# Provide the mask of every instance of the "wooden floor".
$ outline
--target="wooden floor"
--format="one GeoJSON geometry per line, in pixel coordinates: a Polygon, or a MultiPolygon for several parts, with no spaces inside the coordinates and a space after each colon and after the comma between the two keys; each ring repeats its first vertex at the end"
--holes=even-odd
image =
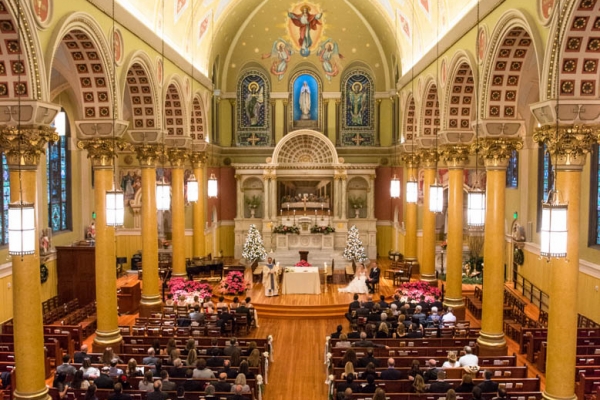
{"type": "MultiPolygon", "coordinates": [[[[264,399],[268,400],[289,398],[292,392],[294,398],[326,399],[327,393],[324,354],[325,337],[336,330],[337,325],[343,325],[345,330],[349,330],[349,325],[343,314],[352,298],[352,294],[338,293],[337,288],[347,285],[341,276],[341,280],[336,279],[334,285],[329,285],[327,293],[319,295],[282,295],[275,297],[265,297],[262,284],[256,284],[248,293],[259,313],[259,327],[251,331],[248,337],[264,338],[271,334],[274,339],[274,360],[269,369],[269,379],[264,399]],[[312,319],[294,316],[294,311],[305,313],[308,309],[312,314],[312,319]],[[329,308],[338,311],[317,311],[320,308],[325,309],[329,308]],[[271,309],[277,310],[270,314],[271,309]]],[[[380,292],[389,298],[393,293],[393,288],[389,279],[383,279],[380,285],[380,292]]],[[[124,315],[119,318],[119,325],[132,325],[137,315],[124,315]]],[[[531,378],[539,374],[542,379],[542,391],[545,386],[544,376],[533,365],[529,364],[531,378]]],[[[518,344],[507,338],[508,346],[508,354],[518,353],[518,344]]],[[[472,326],[480,326],[480,321],[475,319],[467,311],[467,319],[471,320],[472,326]]],[[[133,279],[137,279],[137,275],[119,278],[119,285],[133,279]]],[[[524,356],[518,355],[518,365],[526,364],[524,356]]],[[[536,311],[529,306],[527,312],[534,315],[536,311]]],[[[463,291],[470,291],[473,287],[465,286],[463,291]]],[[[94,337],[89,337],[86,341],[90,345],[94,337]]],[[[385,269],[385,260],[382,264],[385,269]]]]}

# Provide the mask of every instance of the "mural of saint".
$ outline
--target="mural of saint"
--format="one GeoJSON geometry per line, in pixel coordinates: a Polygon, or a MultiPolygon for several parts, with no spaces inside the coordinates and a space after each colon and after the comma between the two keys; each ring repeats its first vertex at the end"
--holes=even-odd
{"type": "Polygon", "coordinates": [[[264,103],[264,97],[263,90],[265,89],[256,82],[251,82],[248,86],[248,91],[245,99],[245,103],[244,107],[246,115],[249,121],[251,126],[255,126],[259,124],[259,116],[264,103]]]}
{"type": "Polygon", "coordinates": [[[338,44],[329,39],[320,45],[318,49],[317,54],[321,63],[327,79],[330,81],[332,77],[338,75],[341,69],[341,59],[344,57],[339,53],[338,44]]]}
{"type": "Polygon", "coordinates": [[[129,205],[129,201],[134,199],[136,193],[141,187],[141,171],[137,169],[128,169],[121,171],[121,179],[120,186],[124,193],[124,203],[129,205]]]}
{"type": "Polygon", "coordinates": [[[278,77],[278,80],[282,80],[284,75],[287,70],[287,67],[293,53],[291,45],[283,39],[279,38],[280,39],[275,40],[270,53],[263,54],[262,57],[263,59],[270,58],[275,58],[270,69],[270,72],[278,77]]]}
{"type": "Polygon", "coordinates": [[[51,8],[50,0],[33,0],[33,6],[35,15],[38,19],[39,21],[43,23],[47,22],[48,19],[50,14],[50,6],[51,8]]]}
{"type": "Polygon", "coordinates": [[[322,13],[314,14],[310,14],[311,7],[307,5],[303,5],[301,9],[301,13],[297,14],[292,12],[288,12],[288,16],[293,25],[298,28],[299,34],[297,41],[300,48],[300,54],[304,57],[310,56],[310,49],[313,43],[311,36],[311,30],[317,30],[319,25],[321,24],[322,13]]]}
{"type": "Polygon", "coordinates": [[[364,86],[359,82],[355,82],[352,86],[352,88],[349,93],[348,96],[351,107],[351,125],[363,126],[363,117],[364,113],[367,108],[367,87],[365,84],[364,86]]]}

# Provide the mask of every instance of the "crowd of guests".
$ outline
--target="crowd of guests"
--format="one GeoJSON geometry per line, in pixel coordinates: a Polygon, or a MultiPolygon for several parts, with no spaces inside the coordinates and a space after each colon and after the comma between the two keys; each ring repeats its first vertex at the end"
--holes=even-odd
{"type": "Polygon", "coordinates": [[[244,399],[244,394],[252,392],[246,379],[256,379],[255,374],[249,369],[260,366],[261,359],[260,351],[255,341],[250,341],[246,349],[239,348],[237,338],[231,338],[229,346],[219,347],[216,337],[212,341],[211,346],[207,351],[209,358],[199,358],[194,339],[189,339],[185,349],[178,349],[173,337],[164,348],[157,339],[147,351],[147,356],[142,359],[143,366],[139,366],[133,357],[128,361],[125,371],[117,366],[125,363],[113,351],[110,347],[106,348],[99,360],[93,360],[88,354],[88,346],[84,344],[79,351],[74,354],[73,361],[82,365],[78,370],[72,363],[70,355],[64,355],[62,364],[57,366],[53,386],[58,390],[60,398],[65,398],[69,389],[86,390],[85,400],[97,400],[96,389],[113,389],[114,393],[108,400],[127,400],[131,397],[122,390],[135,389],[148,392],[147,399],[152,400],[166,400],[168,396],[165,392],[176,391],[178,396],[183,398],[185,391],[204,391],[206,399],[214,398],[214,392],[224,392],[231,393],[230,400],[244,399]],[[186,378],[176,383],[169,378],[186,378]],[[102,364],[101,368],[94,367],[95,361],[102,364]],[[136,387],[131,387],[134,380],[139,382],[136,387]],[[232,384],[226,380],[236,380],[232,384]]]}

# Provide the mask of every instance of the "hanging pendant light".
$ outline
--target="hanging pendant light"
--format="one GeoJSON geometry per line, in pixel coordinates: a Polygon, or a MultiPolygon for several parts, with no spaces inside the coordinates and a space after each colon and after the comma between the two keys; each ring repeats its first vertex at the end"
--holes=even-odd
{"type": "Polygon", "coordinates": [[[116,191],[113,184],[112,190],[106,192],[106,198],[105,196],[106,206],[106,222],[107,226],[124,226],[124,195],[123,191],[118,189],[116,191]]]}
{"type": "Polygon", "coordinates": [[[400,197],[401,189],[400,181],[397,176],[398,175],[394,174],[390,182],[390,197],[396,199],[400,197]]]}
{"type": "Polygon", "coordinates": [[[210,177],[208,180],[208,187],[207,194],[209,198],[216,198],[218,195],[218,182],[216,177],[214,173],[211,173],[210,177]]]}
{"type": "Polygon", "coordinates": [[[553,190],[548,193],[547,201],[542,203],[542,213],[541,234],[540,255],[543,257],[565,258],[567,253],[567,238],[568,234],[567,225],[567,217],[568,205],[560,202],[560,197],[558,191],[553,190]]]}
{"type": "Polygon", "coordinates": [[[16,256],[30,255],[35,253],[36,238],[35,229],[35,211],[34,204],[20,201],[9,204],[8,215],[8,221],[9,255],[18,255],[16,256]]]}
{"type": "Polygon", "coordinates": [[[197,202],[199,197],[199,185],[198,181],[195,176],[192,172],[188,178],[187,183],[187,200],[190,202],[197,202]]]}
{"type": "Polygon", "coordinates": [[[418,182],[413,178],[415,177],[411,177],[408,181],[406,187],[406,199],[407,203],[416,204],[418,200],[418,182]]]}
{"type": "Polygon", "coordinates": [[[157,182],[156,189],[156,196],[157,210],[162,211],[167,211],[171,209],[171,204],[170,185],[166,183],[163,176],[163,179],[159,182],[157,182]]]}
{"type": "Polygon", "coordinates": [[[467,201],[468,205],[467,214],[467,222],[470,227],[477,228],[484,226],[485,222],[486,204],[486,197],[485,192],[478,188],[474,188],[467,193],[467,201]]]}
{"type": "Polygon", "coordinates": [[[430,185],[429,190],[429,210],[434,213],[441,213],[443,210],[443,185],[439,184],[436,177],[434,184],[430,185]]]}

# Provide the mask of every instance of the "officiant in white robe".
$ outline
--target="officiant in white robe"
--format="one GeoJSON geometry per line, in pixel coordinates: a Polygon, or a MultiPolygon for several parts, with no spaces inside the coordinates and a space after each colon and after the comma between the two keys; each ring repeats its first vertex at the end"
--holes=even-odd
{"type": "Polygon", "coordinates": [[[277,296],[279,293],[279,281],[278,277],[281,272],[281,270],[278,264],[273,264],[272,258],[268,258],[268,262],[263,268],[263,285],[265,289],[265,295],[268,297],[273,296],[277,296]]]}

